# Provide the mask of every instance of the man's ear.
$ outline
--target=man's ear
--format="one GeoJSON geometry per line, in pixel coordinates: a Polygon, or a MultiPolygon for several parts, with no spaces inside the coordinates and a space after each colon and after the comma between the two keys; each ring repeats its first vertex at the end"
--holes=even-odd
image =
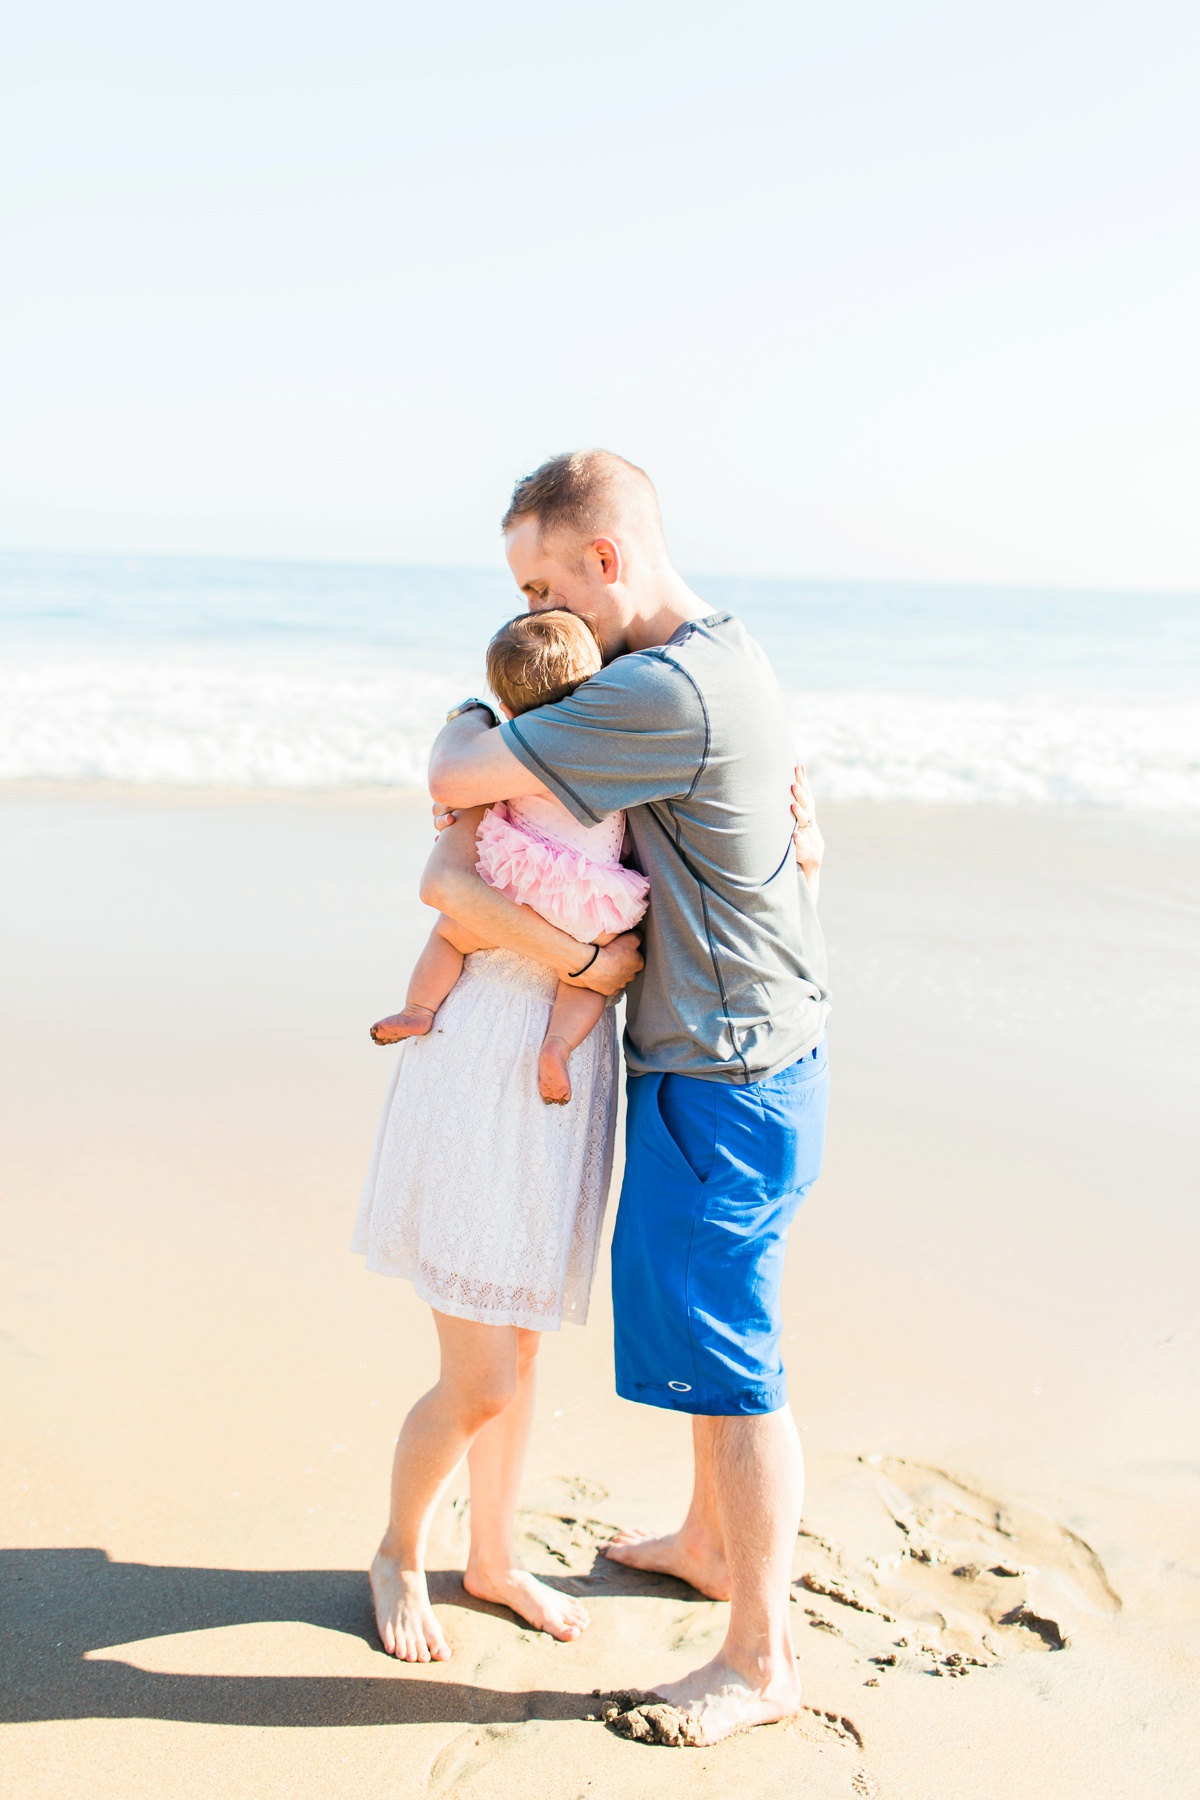
{"type": "Polygon", "coordinates": [[[621,579],[623,566],[621,553],[617,544],[612,540],[605,537],[598,537],[588,547],[587,554],[595,570],[606,584],[614,584],[621,579]]]}

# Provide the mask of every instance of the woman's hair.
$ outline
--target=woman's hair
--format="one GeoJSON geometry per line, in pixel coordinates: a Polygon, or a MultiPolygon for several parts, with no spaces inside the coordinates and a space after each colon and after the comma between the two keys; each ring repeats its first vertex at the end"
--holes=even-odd
{"type": "Polygon", "coordinates": [[[518,616],[503,626],[494,636],[487,649],[486,666],[489,684],[494,694],[513,715],[560,700],[603,666],[599,645],[589,626],[571,611],[556,609],[518,616]]]}

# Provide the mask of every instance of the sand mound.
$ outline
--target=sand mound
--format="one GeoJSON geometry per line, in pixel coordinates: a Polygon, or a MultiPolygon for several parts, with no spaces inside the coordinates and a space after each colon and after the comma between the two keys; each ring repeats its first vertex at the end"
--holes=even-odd
{"type": "Polygon", "coordinates": [[[826,1495],[826,1507],[846,1534],[838,1540],[803,1527],[798,1544],[796,1590],[832,1602],[832,1609],[805,1608],[811,1627],[845,1637],[868,1653],[881,1671],[915,1659],[940,1676],[963,1676],[1028,1651],[1059,1651],[1086,1621],[1112,1617],[1121,1607],[1097,1555],[1079,1536],[1044,1515],[996,1496],[935,1467],[896,1456],[862,1457],[826,1495]]]}

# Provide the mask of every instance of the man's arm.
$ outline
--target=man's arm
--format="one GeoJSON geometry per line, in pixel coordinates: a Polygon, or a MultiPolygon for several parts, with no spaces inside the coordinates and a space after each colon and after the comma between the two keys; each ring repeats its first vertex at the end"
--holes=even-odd
{"type": "MultiPolygon", "coordinates": [[[[421,901],[461,922],[488,945],[509,949],[548,965],[562,980],[568,980],[592,958],[592,949],[546,921],[529,907],[519,906],[481,880],[476,869],[476,834],[483,808],[464,810],[454,823],[441,830],[421,879],[421,901]]],[[[607,995],[621,991],[643,967],[637,934],[630,932],[601,948],[579,978],[572,983],[607,995]]]]}
{"type": "Polygon", "coordinates": [[[486,713],[477,707],[448,722],[435,740],[429,765],[428,788],[433,799],[455,809],[483,806],[505,799],[548,794],[549,790],[509,749],[499,730],[488,725],[486,713]]]}

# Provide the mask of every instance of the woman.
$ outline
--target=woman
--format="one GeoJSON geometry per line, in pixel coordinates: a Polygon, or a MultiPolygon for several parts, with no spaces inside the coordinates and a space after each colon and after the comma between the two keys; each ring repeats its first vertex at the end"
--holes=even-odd
{"type": "MultiPolygon", "coordinates": [[[[440,1380],[409,1412],[395,1450],[390,1521],[370,1573],[380,1636],[387,1651],[407,1661],[443,1660],[451,1654],[426,1592],[425,1554],[434,1509],[448,1479],[466,1454],[471,1483],[471,1543],[463,1585],[478,1598],[506,1605],[535,1627],[565,1641],[577,1638],[589,1620],[579,1602],[539,1581],[520,1566],[515,1549],[515,1510],[534,1403],[534,1371],[541,1332],[585,1321],[611,1169],[615,1111],[616,1046],[612,1007],[587,1006],[582,1041],[572,1041],[564,1104],[548,1105],[541,1060],[559,985],[553,969],[508,950],[488,948],[443,917],[433,945],[450,970],[431,993],[371,1030],[378,1043],[401,1042],[352,1243],[375,1272],[408,1278],[433,1310],[441,1352],[440,1380]]],[[[644,912],[646,882],[619,862],[623,814],[582,829],[557,801],[546,800],[526,827],[520,813],[505,818],[503,858],[490,857],[484,832],[479,869],[489,884],[531,906],[566,935],[569,972],[580,972],[600,954],[595,945],[628,928],[644,912]],[[611,929],[593,936],[601,916],[611,929]]],[[[600,650],[588,626],[569,612],[548,612],[511,621],[493,640],[488,657],[489,682],[508,716],[563,697],[600,668],[600,650]]],[[[475,834],[485,816],[481,809],[462,814],[452,831],[475,834]]]]}

